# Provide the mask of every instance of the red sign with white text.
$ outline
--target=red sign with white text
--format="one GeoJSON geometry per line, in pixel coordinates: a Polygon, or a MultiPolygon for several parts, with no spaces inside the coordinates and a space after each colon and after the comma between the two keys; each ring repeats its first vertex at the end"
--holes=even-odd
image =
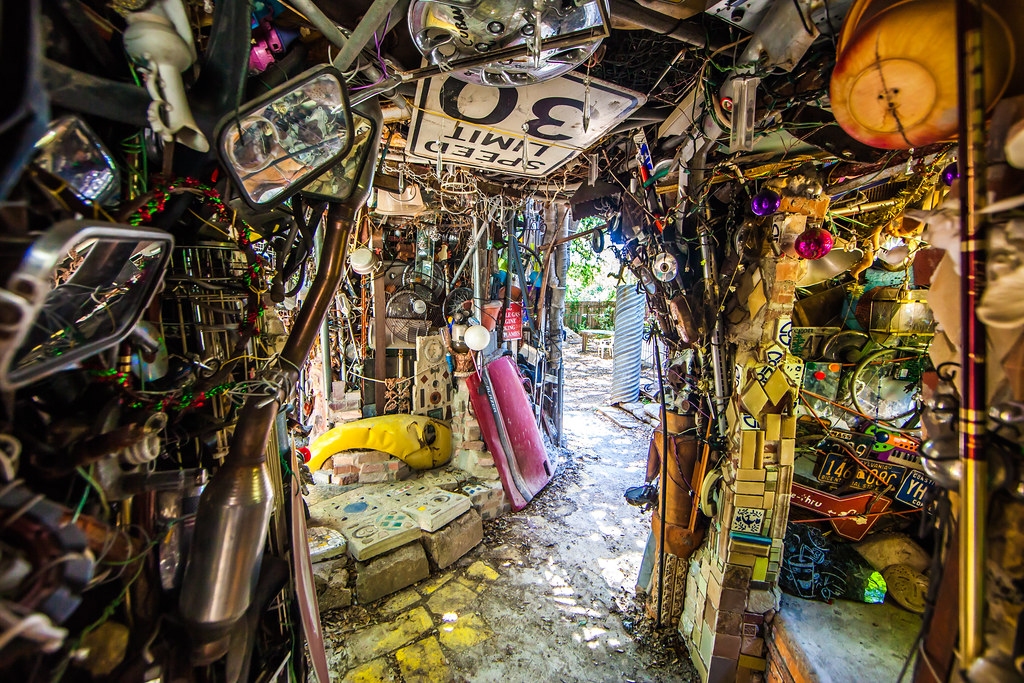
{"type": "Polygon", "coordinates": [[[503,341],[513,341],[522,339],[522,319],[523,309],[521,304],[517,302],[512,302],[506,310],[505,315],[503,331],[503,341]]]}
{"type": "Polygon", "coordinates": [[[791,491],[791,504],[802,508],[821,513],[823,517],[828,517],[836,532],[846,538],[857,541],[861,540],[875,523],[881,513],[888,509],[892,503],[890,499],[872,492],[868,492],[842,497],[842,498],[804,486],[794,482],[791,491]]]}

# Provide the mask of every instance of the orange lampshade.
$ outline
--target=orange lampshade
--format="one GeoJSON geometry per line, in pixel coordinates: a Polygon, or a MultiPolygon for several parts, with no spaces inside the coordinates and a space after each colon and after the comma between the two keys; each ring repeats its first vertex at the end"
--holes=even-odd
{"type": "MultiPolygon", "coordinates": [[[[836,120],[849,135],[866,144],[885,149],[903,149],[948,140],[955,136],[958,122],[956,33],[955,0],[903,0],[893,3],[880,0],[855,3],[848,15],[838,40],[839,53],[831,81],[831,104],[836,120]]],[[[1018,56],[1013,31],[1021,29],[1019,9],[1002,10],[1004,2],[991,0],[985,4],[983,19],[986,99],[989,107],[1002,96],[1014,77],[1018,56]]]]}

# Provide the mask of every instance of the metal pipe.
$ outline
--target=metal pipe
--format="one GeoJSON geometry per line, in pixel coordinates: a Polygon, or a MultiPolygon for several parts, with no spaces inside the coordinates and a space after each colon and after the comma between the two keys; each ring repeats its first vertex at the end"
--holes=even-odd
{"type": "MultiPolygon", "coordinates": [[[[715,311],[711,339],[711,357],[714,392],[713,402],[716,408],[718,427],[721,437],[727,433],[726,414],[726,384],[722,353],[723,340],[722,317],[719,311],[718,275],[715,259],[714,247],[711,242],[709,230],[703,225],[699,230],[699,237],[702,259],[703,272],[708,299],[708,304],[711,310],[715,311]]],[[[690,181],[695,191],[700,188],[703,178],[707,155],[715,143],[715,139],[708,139],[702,147],[695,153],[691,163],[692,170],[690,181]]]]}
{"type": "Polygon", "coordinates": [[[703,31],[697,26],[647,8],[627,0],[609,0],[609,6],[612,17],[652,31],[676,40],[700,47],[707,46],[706,38],[703,31]]]}
{"type": "MultiPolygon", "coordinates": [[[[331,347],[328,315],[325,314],[320,321],[319,340],[322,362],[321,372],[324,392],[328,401],[333,400],[332,381],[332,366],[330,354],[331,347]]],[[[314,239],[316,247],[314,251],[316,252],[318,264],[323,255],[323,231],[318,231],[314,239]]],[[[331,305],[335,302],[332,294],[331,305]]],[[[340,366],[344,367],[343,361],[340,366]]],[[[346,240],[346,249],[348,241],[346,240]]]]}
{"type": "Polygon", "coordinates": [[[311,0],[289,0],[289,4],[302,14],[328,41],[340,49],[345,50],[348,40],[339,27],[311,0]]]}
{"type": "Polygon", "coordinates": [[[830,213],[835,216],[846,216],[855,215],[877,210],[891,207],[900,202],[896,199],[888,199],[871,202],[863,202],[852,205],[830,210],[830,213]]]}
{"type": "Polygon", "coordinates": [[[985,285],[987,225],[981,210],[985,201],[984,121],[985,101],[983,70],[982,9],[978,0],[956,0],[958,74],[961,259],[961,363],[959,440],[963,475],[958,523],[960,560],[960,668],[967,670],[984,649],[984,594],[987,499],[985,350],[987,331],[975,313],[985,285]]]}
{"type": "Polygon", "coordinates": [[[364,14],[359,23],[351,33],[341,51],[334,59],[333,64],[338,70],[344,72],[350,67],[352,63],[391,13],[398,0],[375,0],[364,14]]]}
{"type": "Polygon", "coordinates": [[[54,103],[75,111],[93,115],[137,127],[148,126],[148,109],[152,99],[145,88],[115,81],[82,72],[44,57],[42,61],[42,82],[50,100],[54,103]]]}
{"type": "Polygon", "coordinates": [[[474,212],[473,221],[474,232],[475,238],[472,246],[473,274],[472,282],[473,288],[474,314],[478,321],[483,321],[483,292],[481,276],[481,264],[479,244],[480,237],[487,226],[486,221],[479,231],[476,230],[477,224],[479,220],[474,212]]]}
{"type": "Polygon", "coordinates": [[[405,109],[396,105],[396,106],[383,107],[383,122],[386,124],[395,123],[411,119],[412,113],[411,107],[407,105],[405,109]]]}
{"type": "MultiPolygon", "coordinates": [[[[265,449],[280,405],[279,400],[250,396],[243,407],[235,427],[228,456],[200,497],[196,529],[184,576],[179,608],[193,641],[192,661],[198,665],[206,665],[222,657],[228,650],[231,633],[247,610],[258,575],[259,560],[265,544],[274,496],[265,456],[265,449]]],[[[323,254],[315,280],[282,353],[277,380],[284,387],[292,386],[298,378],[299,370],[320,331],[320,322],[337,288],[344,270],[345,247],[357,203],[333,206],[325,227],[323,254]]],[[[365,193],[357,201],[365,202],[365,193]]]]}
{"type": "MultiPolygon", "coordinates": [[[[470,259],[477,250],[480,238],[489,225],[485,221],[478,231],[474,232],[474,236],[469,251],[464,257],[460,265],[451,279],[451,283],[454,287],[455,282],[461,274],[470,259]]],[[[473,220],[474,228],[478,221],[474,214],[473,220]]]]}
{"type": "Polygon", "coordinates": [[[659,576],[657,608],[657,625],[662,626],[665,564],[666,553],[665,548],[667,501],[667,465],[669,454],[667,422],[667,409],[659,340],[655,335],[653,339],[654,345],[654,358],[658,376],[661,413],[662,450],[660,461],[660,478],[659,513],[660,529],[658,546],[659,560],[659,576]]]}
{"type": "Polygon", "coordinates": [[[566,442],[564,430],[564,372],[565,364],[563,363],[558,366],[558,387],[557,391],[558,405],[556,416],[556,429],[558,440],[558,445],[562,447],[566,447],[566,442]]]}
{"type": "MultiPolygon", "coordinates": [[[[326,222],[321,260],[314,280],[280,356],[280,374],[278,379],[284,387],[290,386],[297,379],[299,370],[320,333],[320,324],[332,300],[344,271],[348,232],[355,219],[354,202],[331,206],[326,222]]],[[[246,400],[237,423],[226,463],[258,465],[264,461],[264,447],[268,439],[273,418],[279,407],[278,400],[267,402],[264,397],[252,396],[246,400]]]]}
{"type": "MultiPolygon", "coordinates": [[[[342,51],[333,63],[337,67],[340,62],[341,54],[346,52],[355,41],[350,41],[336,24],[311,0],[290,0],[290,4],[294,6],[327,40],[342,51]]],[[[404,113],[408,112],[411,118],[411,109],[409,103],[402,95],[396,94],[385,95],[404,113]]],[[[373,81],[381,80],[382,74],[374,65],[368,63],[360,69],[373,81]]],[[[365,97],[368,91],[372,91],[370,95],[385,94],[373,88],[367,88],[360,93],[365,97]]],[[[357,97],[352,97],[352,106],[359,104],[364,100],[357,97]]],[[[352,61],[343,68],[338,69],[344,72],[352,61]]],[[[361,45],[355,52],[356,56],[361,49],[361,45]]],[[[396,88],[400,81],[396,79],[395,84],[396,88]]],[[[396,3],[392,2],[391,7],[396,3]]]]}

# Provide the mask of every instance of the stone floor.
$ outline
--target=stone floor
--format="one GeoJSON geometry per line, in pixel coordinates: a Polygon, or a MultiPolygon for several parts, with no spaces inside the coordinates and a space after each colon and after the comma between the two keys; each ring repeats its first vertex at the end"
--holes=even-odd
{"type": "Polygon", "coordinates": [[[595,413],[596,406],[603,405],[610,383],[612,361],[579,354],[570,348],[566,376],[568,402],[564,419],[568,442],[566,449],[558,449],[559,475],[526,509],[484,524],[484,541],[454,565],[410,587],[375,602],[327,612],[322,617],[335,681],[490,681],[693,681],[694,672],[674,632],[655,633],[635,595],[635,583],[649,527],[648,516],[625,504],[622,495],[627,487],[642,483],[650,428],[647,424],[627,431],[595,413]]]}

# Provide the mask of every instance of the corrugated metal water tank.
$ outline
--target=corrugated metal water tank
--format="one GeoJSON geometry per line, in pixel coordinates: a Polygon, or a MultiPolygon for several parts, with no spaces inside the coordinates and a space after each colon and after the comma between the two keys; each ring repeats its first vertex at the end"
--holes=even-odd
{"type": "Polygon", "coordinates": [[[635,285],[624,285],[617,288],[614,315],[613,368],[613,380],[610,400],[611,404],[634,402],[638,400],[640,379],[643,324],[646,302],[644,293],[638,293],[635,285]]]}

